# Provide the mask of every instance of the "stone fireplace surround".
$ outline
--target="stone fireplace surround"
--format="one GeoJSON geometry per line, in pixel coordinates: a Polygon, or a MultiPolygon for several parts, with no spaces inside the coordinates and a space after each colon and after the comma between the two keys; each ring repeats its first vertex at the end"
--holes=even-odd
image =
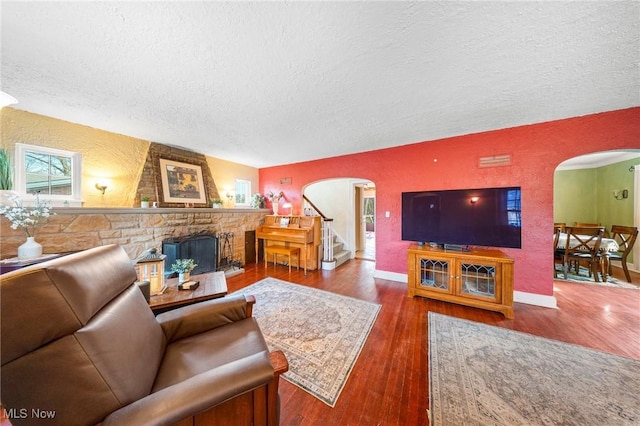
{"type": "MultiPolygon", "coordinates": [[[[257,230],[270,210],[260,209],[166,208],[54,208],[56,215],[50,217],[38,227],[35,237],[38,242],[43,245],[43,254],[85,250],[93,247],[110,244],[120,244],[132,260],[138,258],[151,248],[162,250],[162,241],[169,238],[205,232],[211,232],[215,234],[222,232],[234,232],[234,242],[233,258],[245,265],[245,231],[257,230]]],[[[22,230],[12,230],[9,221],[0,215],[0,259],[16,257],[18,247],[27,238],[22,230]]]]}

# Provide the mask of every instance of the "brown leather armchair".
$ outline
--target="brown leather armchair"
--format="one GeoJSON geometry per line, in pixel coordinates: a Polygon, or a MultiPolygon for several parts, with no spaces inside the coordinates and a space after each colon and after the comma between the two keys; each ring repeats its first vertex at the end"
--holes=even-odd
{"type": "Polygon", "coordinates": [[[48,415],[47,424],[88,425],[101,423],[105,425],[216,424],[277,424],[279,417],[278,384],[280,374],[289,368],[281,351],[270,353],[256,321],[251,316],[252,298],[230,296],[184,307],[154,317],[136,283],[136,274],[130,259],[121,247],[113,245],[95,248],[0,276],[1,338],[1,401],[13,425],[43,422],[41,416],[48,415]]]}

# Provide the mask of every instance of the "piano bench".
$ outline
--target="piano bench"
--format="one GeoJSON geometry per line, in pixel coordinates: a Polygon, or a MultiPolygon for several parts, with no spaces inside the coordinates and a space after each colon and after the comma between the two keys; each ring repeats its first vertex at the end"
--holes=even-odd
{"type": "Polygon", "coordinates": [[[265,263],[265,268],[267,268],[269,255],[273,255],[273,262],[275,266],[277,263],[277,255],[284,255],[288,256],[288,260],[289,272],[291,272],[291,260],[292,256],[297,256],[297,268],[299,271],[300,259],[300,248],[296,247],[288,247],[275,245],[264,247],[265,263]]]}

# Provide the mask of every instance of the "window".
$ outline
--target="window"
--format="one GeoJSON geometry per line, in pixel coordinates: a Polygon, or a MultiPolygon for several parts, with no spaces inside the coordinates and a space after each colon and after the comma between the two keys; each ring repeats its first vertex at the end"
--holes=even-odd
{"type": "Polygon", "coordinates": [[[509,190],[507,194],[507,206],[508,224],[512,226],[521,227],[521,190],[509,190]]]}
{"type": "Polygon", "coordinates": [[[236,179],[235,184],[235,206],[249,206],[251,202],[251,181],[246,180],[236,179]]]}
{"type": "Polygon", "coordinates": [[[23,144],[16,144],[16,174],[15,189],[27,203],[38,194],[40,198],[51,201],[51,205],[61,205],[66,201],[70,205],[81,206],[81,154],[77,153],[50,148],[23,144]]]}

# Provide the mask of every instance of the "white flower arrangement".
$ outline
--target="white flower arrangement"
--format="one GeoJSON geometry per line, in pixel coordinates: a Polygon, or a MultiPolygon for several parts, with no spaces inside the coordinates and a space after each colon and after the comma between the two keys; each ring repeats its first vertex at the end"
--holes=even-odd
{"type": "Polygon", "coordinates": [[[282,191],[277,194],[274,194],[271,190],[267,195],[267,197],[271,203],[278,203],[280,199],[284,196],[284,193],[282,191]]]}
{"type": "Polygon", "coordinates": [[[10,197],[15,202],[15,206],[4,206],[0,207],[0,214],[6,217],[12,223],[11,228],[15,230],[21,227],[26,233],[27,237],[33,237],[36,229],[42,219],[55,215],[46,201],[42,201],[36,196],[35,206],[31,207],[23,207],[22,200],[18,197],[10,197]]]}
{"type": "Polygon", "coordinates": [[[175,263],[173,263],[171,267],[173,272],[182,273],[189,272],[193,270],[197,265],[198,264],[195,264],[193,259],[176,259],[175,263]]]}

